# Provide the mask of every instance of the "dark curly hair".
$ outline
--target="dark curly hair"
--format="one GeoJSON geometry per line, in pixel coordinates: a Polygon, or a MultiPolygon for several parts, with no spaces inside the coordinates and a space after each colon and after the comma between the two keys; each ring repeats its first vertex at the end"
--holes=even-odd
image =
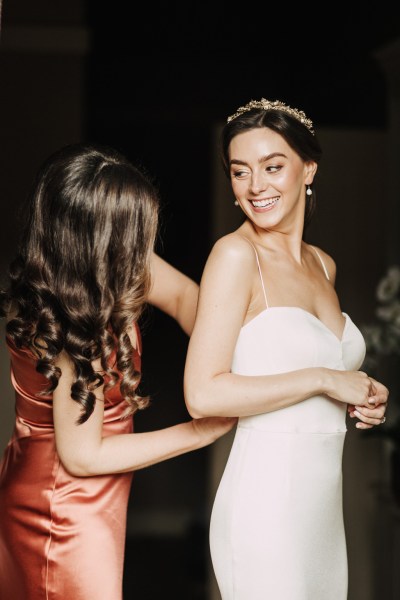
{"type": "Polygon", "coordinates": [[[2,290],[0,300],[1,316],[11,315],[6,331],[16,346],[30,349],[37,359],[36,369],[50,381],[45,394],[50,394],[57,387],[61,372],[54,361],[63,351],[69,356],[74,366],[76,378],[71,387],[71,397],[83,407],[78,423],[86,422],[94,409],[96,388],[105,384],[105,391],[119,382],[122,395],[130,405],[128,412],[132,413],[148,404],[148,399],[139,397],[135,392],[140,376],[134,368],[132,359],[133,351],[128,332],[141,315],[150,287],[150,262],[158,226],[158,193],[148,177],[115,150],[95,144],[75,144],[63,148],[48,158],[39,171],[25,210],[25,221],[17,254],[9,268],[7,289],[2,290]],[[103,371],[95,373],[93,366],[94,359],[100,359],[103,371]]]}
{"type": "MultiPolygon", "coordinates": [[[[297,119],[284,111],[275,109],[265,110],[261,108],[254,108],[243,113],[232,120],[224,126],[221,136],[221,145],[222,163],[225,174],[230,178],[229,155],[229,146],[233,138],[238,135],[252,129],[265,127],[270,129],[281,135],[292,149],[297,153],[304,162],[313,161],[318,164],[322,155],[322,151],[316,135],[310,132],[308,128],[297,119]]],[[[305,225],[307,225],[310,221],[315,209],[315,189],[312,195],[306,197],[307,202],[305,212],[305,225]]]]}

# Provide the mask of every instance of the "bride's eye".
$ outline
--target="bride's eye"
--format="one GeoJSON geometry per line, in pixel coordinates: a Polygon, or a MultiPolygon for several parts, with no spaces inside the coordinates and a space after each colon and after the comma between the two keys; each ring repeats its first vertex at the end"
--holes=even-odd
{"type": "Polygon", "coordinates": [[[232,177],[238,179],[243,178],[248,174],[247,171],[241,170],[237,170],[232,172],[232,177]]]}

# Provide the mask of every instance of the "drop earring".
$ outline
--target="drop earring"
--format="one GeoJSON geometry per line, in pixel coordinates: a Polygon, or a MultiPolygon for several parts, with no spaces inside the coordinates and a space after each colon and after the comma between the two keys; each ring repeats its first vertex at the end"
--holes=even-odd
{"type": "Polygon", "coordinates": [[[310,186],[311,185],[307,185],[307,189],[306,192],[307,196],[311,196],[312,194],[312,190],[310,186]]]}
{"type": "Polygon", "coordinates": [[[236,200],[235,199],[234,204],[235,206],[239,206],[239,202],[236,200]]]}

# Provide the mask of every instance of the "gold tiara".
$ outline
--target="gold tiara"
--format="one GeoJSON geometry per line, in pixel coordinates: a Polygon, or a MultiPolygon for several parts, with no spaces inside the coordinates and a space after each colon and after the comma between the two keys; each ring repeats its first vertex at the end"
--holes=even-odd
{"type": "Polygon", "coordinates": [[[269,101],[262,97],[260,101],[251,100],[248,104],[239,108],[235,113],[227,118],[227,124],[244,113],[252,109],[275,110],[279,110],[285,112],[299,121],[308,128],[308,130],[314,135],[313,122],[307,117],[303,111],[291,107],[277,100],[275,101],[269,101]]]}

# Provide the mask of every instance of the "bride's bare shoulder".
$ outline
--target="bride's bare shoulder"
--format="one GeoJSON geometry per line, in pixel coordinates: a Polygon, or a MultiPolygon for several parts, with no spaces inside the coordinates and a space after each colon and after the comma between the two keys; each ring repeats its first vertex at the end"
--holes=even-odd
{"type": "Polygon", "coordinates": [[[336,274],[336,264],[332,256],[325,251],[319,247],[314,245],[310,245],[314,252],[316,252],[319,258],[326,269],[329,276],[329,280],[333,283],[335,282],[336,274]]]}
{"type": "Polygon", "coordinates": [[[238,232],[233,232],[219,238],[214,244],[212,249],[212,253],[222,255],[227,255],[238,259],[242,258],[245,260],[249,258],[254,259],[254,250],[252,242],[238,232]]]}

